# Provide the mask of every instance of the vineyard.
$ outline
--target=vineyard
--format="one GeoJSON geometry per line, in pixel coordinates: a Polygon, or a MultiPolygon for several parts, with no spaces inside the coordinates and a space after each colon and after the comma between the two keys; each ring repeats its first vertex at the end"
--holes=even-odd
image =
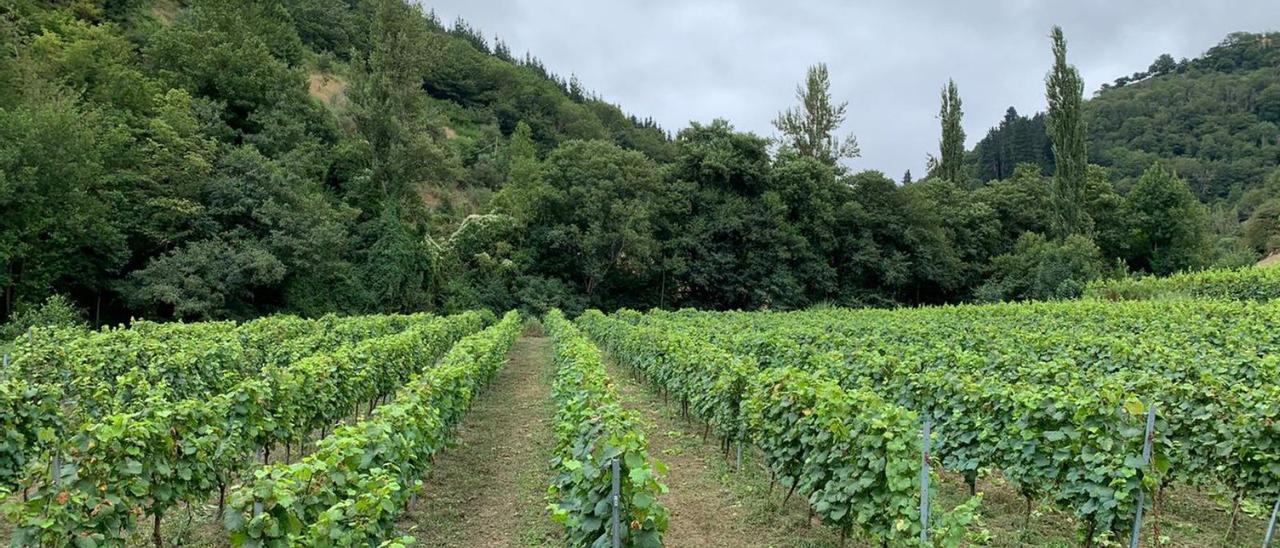
{"type": "Polygon", "coordinates": [[[12,360],[6,364],[0,412],[7,433],[0,451],[2,489],[13,492],[5,506],[14,546],[121,546],[137,536],[141,518],[150,519],[153,545],[163,546],[162,521],[179,506],[215,501],[232,543],[238,546],[353,545],[387,537],[392,522],[435,452],[441,449],[471,398],[502,362],[522,323],[514,312],[497,321],[491,313],[470,312],[452,316],[380,316],[311,320],[275,317],[244,323],[149,324],[86,333],[36,329],[15,341],[12,360]]]}
{"type": "Polygon", "coordinates": [[[806,498],[817,515],[846,534],[856,531],[878,543],[900,544],[931,528],[928,538],[945,543],[964,536],[952,526],[967,522],[979,499],[921,518],[922,485],[921,431],[926,422],[931,429],[929,463],[939,469],[962,476],[973,494],[979,474],[1000,474],[1028,503],[1044,500],[1077,516],[1082,543],[1092,546],[1103,539],[1128,540],[1138,505],[1157,512],[1165,489],[1173,485],[1225,488],[1230,495],[1233,527],[1246,500],[1269,508],[1280,492],[1280,371],[1276,357],[1278,308],[1270,305],[1196,301],[1118,304],[1082,301],[1070,303],[950,307],[893,311],[822,310],[790,313],[622,312],[609,317],[592,311],[579,320],[595,339],[723,436],[727,447],[740,441],[759,448],[771,474],[783,487],[806,498]],[[1153,419],[1150,446],[1143,448],[1149,413],[1153,419]]]}
{"type": "Polygon", "coordinates": [[[817,309],[797,312],[589,311],[573,321],[554,309],[540,320],[546,339],[546,354],[512,359],[547,374],[513,378],[504,371],[525,325],[519,314],[397,315],[319,318],[269,317],[247,322],[149,323],[91,331],[36,327],[12,342],[0,382],[0,476],[6,532],[14,546],[399,546],[426,533],[434,545],[467,545],[464,529],[481,526],[490,545],[638,546],[687,545],[699,508],[721,503],[689,493],[698,473],[737,501],[729,509],[760,500],[769,509],[720,543],[737,546],[777,529],[788,533],[761,544],[826,546],[1109,545],[1127,542],[1139,531],[1144,544],[1199,545],[1211,534],[1225,546],[1257,543],[1280,489],[1280,307],[1259,302],[1176,299],[1114,302],[1100,300],[888,310],[817,309]],[[515,491],[511,503],[531,510],[519,538],[491,536],[516,526],[470,525],[466,505],[484,490],[515,491]],[[478,469],[513,452],[524,454],[521,486],[485,484],[478,469]],[[1035,539],[1030,531],[1047,516],[1068,527],[1066,543],[1035,539]],[[1185,525],[1186,514],[1222,513],[1221,526],[1198,532],[1185,525]],[[522,401],[485,402],[491,386],[511,388],[520,381],[522,401]],[[494,439],[512,441],[501,455],[489,452],[494,439]],[[504,408],[546,409],[541,419],[504,408]],[[478,403],[486,420],[469,419],[478,403]]]}

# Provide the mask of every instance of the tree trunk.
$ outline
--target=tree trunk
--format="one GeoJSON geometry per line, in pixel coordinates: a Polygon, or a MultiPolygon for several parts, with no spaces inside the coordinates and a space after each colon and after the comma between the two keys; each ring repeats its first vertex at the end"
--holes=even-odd
{"type": "Polygon", "coordinates": [[[1235,530],[1238,524],[1239,512],[1243,495],[1243,492],[1238,492],[1234,498],[1233,503],[1229,527],[1225,539],[1228,541],[1233,538],[1235,530]]]}
{"type": "Polygon", "coordinates": [[[163,548],[163,540],[161,530],[162,513],[156,512],[154,515],[152,540],[155,548],[163,548]]]}

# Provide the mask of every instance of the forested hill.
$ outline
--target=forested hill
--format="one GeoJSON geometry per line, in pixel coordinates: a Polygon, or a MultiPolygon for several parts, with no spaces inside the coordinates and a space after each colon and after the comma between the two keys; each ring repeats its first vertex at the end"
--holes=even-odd
{"type": "MultiPolygon", "coordinates": [[[[1263,187],[1271,173],[1280,165],[1280,33],[1233,33],[1199,58],[1176,60],[1168,54],[1161,55],[1146,69],[1104,84],[1085,105],[1090,162],[1111,169],[1111,177],[1125,189],[1154,162],[1160,160],[1181,176],[1204,202],[1223,201],[1229,207],[1239,206],[1246,192],[1263,187]]],[[[975,182],[1008,178],[1019,163],[1037,163],[1047,175],[1053,168],[1053,157],[1044,130],[1043,115],[1021,116],[1011,108],[1005,119],[975,146],[969,157],[975,182]]],[[[1246,219],[1256,204],[1244,203],[1246,219]]]]}
{"type": "Polygon", "coordinates": [[[671,157],[669,137],[649,121],[639,120],[594,97],[575,81],[551,74],[536,58],[491,45],[461,20],[447,29],[432,14],[398,0],[18,0],[0,5],[0,198],[1,317],[58,291],[104,320],[142,314],[164,317],[240,317],[281,309],[306,313],[439,307],[446,271],[462,268],[450,262],[446,239],[468,213],[482,213],[507,174],[506,138],[523,122],[539,155],[573,139],[602,139],[660,160],[671,157]]]}
{"type": "MultiPolygon", "coordinates": [[[[722,119],[669,132],[599,99],[574,78],[554,75],[532,55],[516,52],[461,21],[446,24],[407,0],[11,0],[0,5],[0,317],[12,320],[3,336],[43,313],[39,303],[61,294],[91,320],[244,318],[279,311],[307,314],[561,307],[571,313],[590,307],[798,308],[817,304],[882,305],[1073,297],[1093,278],[1247,264],[1280,245],[1280,175],[1275,174],[1274,60],[1267,37],[1234,36],[1200,60],[1166,66],[1088,101],[1092,167],[1078,150],[1063,181],[1023,162],[1052,152],[1043,120],[1009,116],[1009,139],[990,138],[966,154],[958,89],[944,88],[942,155],[923,180],[898,182],[876,171],[857,172],[857,140],[833,134],[844,116],[824,65],[812,66],[795,105],[777,117],[778,140],[740,131],[722,119]],[[995,176],[982,176],[993,151],[1004,151],[995,176]],[[1210,212],[1188,188],[1204,197],[1229,196],[1210,212]]],[[[1054,72],[1070,81],[1064,41],[1057,32],[1054,72]]],[[[1061,109],[1077,104],[1059,89],[1061,109]]]]}

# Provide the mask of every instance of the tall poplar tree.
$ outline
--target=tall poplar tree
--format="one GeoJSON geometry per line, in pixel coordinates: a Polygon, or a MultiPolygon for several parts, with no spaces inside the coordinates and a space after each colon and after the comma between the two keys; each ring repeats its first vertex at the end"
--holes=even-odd
{"type": "Polygon", "coordinates": [[[1085,137],[1085,123],[1082,116],[1083,82],[1078,70],[1066,61],[1066,42],[1061,28],[1055,25],[1050,33],[1053,44],[1054,66],[1046,78],[1046,93],[1048,104],[1048,112],[1046,118],[1046,131],[1051,141],[1055,160],[1055,169],[1052,181],[1051,195],[1054,217],[1052,226],[1056,236],[1065,237],[1070,235],[1091,233],[1092,222],[1084,208],[1087,170],[1087,153],[1085,137]]]}
{"type": "Polygon", "coordinates": [[[829,165],[834,165],[841,159],[852,159],[861,155],[855,136],[838,137],[834,134],[846,118],[847,101],[837,104],[832,102],[828,69],[824,63],[808,68],[806,83],[797,87],[796,95],[801,104],[783,112],[775,119],[774,125],[784,136],[788,145],[802,155],[809,156],[829,165]]]}
{"type": "Polygon", "coordinates": [[[950,80],[941,93],[941,103],[940,118],[942,131],[940,145],[940,165],[939,173],[941,177],[955,184],[959,184],[963,165],[965,133],[961,125],[961,121],[963,116],[962,105],[954,80],[950,80]]]}

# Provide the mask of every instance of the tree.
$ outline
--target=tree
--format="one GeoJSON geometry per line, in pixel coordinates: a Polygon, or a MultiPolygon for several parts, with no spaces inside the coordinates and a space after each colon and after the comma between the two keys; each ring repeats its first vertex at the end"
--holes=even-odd
{"type": "Polygon", "coordinates": [[[258,241],[251,239],[226,239],[219,237],[195,242],[154,259],[145,268],[132,272],[129,279],[130,290],[125,294],[134,307],[167,317],[200,320],[231,318],[246,319],[256,315],[252,305],[255,293],[282,282],[286,273],[286,266],[258,241]]]}
{"type": "Polygon", "coordinates": [[[362,185],[355,185],[351,192],[357,205],[371,215],[388,202],[410,209],[416,205],[416,192],[433,183],[438,184],[457,176],[456,160],[436,142],[435,130],[427,123],[422,82],[424,71],[441,61],[439,52],[433,47],[427,20],[421,16],[420,8],[413,7],[401,0],[378,0],[373,22],[373,44],[363,72],[352,91],[353,113],[359,133],[368,143],[370,166],[362,185]]]}
{"type": "Polygon", "coordinates": [[[774,126],[783,134],[785,143],[802,155],[811,157],[829,165],[835,165],[840,159],[852,159],[861,156],[856,138],[851,135],[843,138],[834,135],[845,120],[847,102],[836,104],[832,102],[828,69],[824,63],[809,67],[805,84],[797,86],[796,95],[801,104],[783,112],[774,120],[774,126]]]}
{"type": "Polygon", "coordinates": [[[1069,236],[1062,240],[1049,240],[1038,234],[1026,233],[1018,241],[1012,252],[992,259],[990,279],[978,289],[977,294],[980,299],[990,301],[1046,300],[1077,298],[1081,295],[1087,282],[1102,276],[1105,263],[1100,251],[1094,243],[1086,237],[1079,235],[1069,236]]]}
{"type": "Polygon", "coordinates": [[[529,274],[560,279],[572,285],[599,306],[619,306],[610,299],[624,300],[651,279],[659,246],[655,236],[655,211],[659,206],[659,180],[657,167],[641,154],[603,141],[569,141],[553,151],[544,162],[542,171],[543,189],[532,196],[512,215],[526,223],[522,262],[527,266],[529,274]]]}
{"type": "Polygon", "coordinates": [[[963,168],[965,134],[961,124],[963,114],[961,101],[954,80],[949,80],[947,86],[942,89],[940,118],[942,129],[940,145],[940,150],[939,176],[957,185],[962,185],[961,176],[963,168]]]}
{"type": "Polygon", "coordinates": [[[907,186],[913,183],[913,178],[910,170],[908,168],[905,172],[902,178],[902,185],[907,186]]]}
{"type": "Polygon", "coordinates": [[[1131,266],[1160,275],[1165,275],[1206,266],[1210,250],[1208,210],[1190,191],[1186,183],[1158,162],[1146,171],[1126,197],[1126,207],[1131,226],[1129,259],[1131,266]]]}
{"type": "Polygon", "coordinates": [[[502,188],[494,199],[493,205],[495,210],[514,215],[521,224],[527,224],[531,219],[522,216],[529,211],[524,205],[536,202],[540,199],[538,195],[549,191],[543,183],[541,162],[538,160],[536,146],[532,137],[532,131],[529,125],[522,121],[517,125],[508,142],[505,151],[506,177],[502,188]]]}
{"type": "Polygon", "coordinates": [[[377,311],[383,312],[408,312],[424,310],[429,306],[439,287],[436,274],[440,265],[438,250],[418,234],[414,233],[400,217],[395,204],[387,204],[383,209],[380,217],[368,225],[374,237],[362,264],[361,277],[377,311]]]}
{"type": "Polygon", "coordinates": [[[1000,222],[1000,230],[1001,254],[1011,251],[1017,240],[1025,233],[1029,232],[1042,234],[1048,233],[1051,210],[1048,179],[1041,172],[1038,166],[1031,164],[1023,164],[1007,178],[985,185],[974,192],[976,199],[985,204],[993,210],[1000,222]]]}
{"type": "Polygon", "coordinates": [[[1087,152],[1085,138],[1085,124],[1082,112],[1083,82],[1077,69],[1066,61],[1066,42],[1060,27],[1054,25],[1051,35],[1053,43],[1054,65],[1046,80],[1046,94],[1049,106],[1046,121],[1046,130],[1053,144],[1055,164],[1051,193],[1054,217],[1053,229],[1056,236],[1063,237],[1075,234],[1089,234],[1091,230],[1091,221],[1083,206],[1087,172],[1087,152]]]}
{"type": "Polygon", "coordinates": [[[1157,58],[1148,69],[1149,76],[1155,76],[1167,74],[1173,72],[1177,69],[1177,63],[1170,54],[1164,53],[1157,58]]]}
{"type": "Polygon", "coordinates": [[[662,209],[660,236],[663,242],[662,259],[658,282],[659,304],[672,307],[729,308],[782,307],[801,300],[802,290],[794,272],[794,258],[804,241],[787,219],[789,211],[784,199],[775,190],[766,140],[750,133],[737,132],[723,119],[705,125],[696,123],[680,131],[676,139],[676,160],[669,172],[668,200],[662,209]]]}
{"type": "Polygon", "coordinates": [[[55,291],[67,292],[73,297],[91,297],[105,289],[107,276],[125,265],[129,249],[121,226],[125,221],[113,210],[119,195],[110,164],[128,149],[123,129],[98,112],[84,109],[75,103],[72,92],[39,83],[31,83],[23,104],[12,110],[0,109],[0,206],[6,214],[0,216],[0,285],[4,302],[0,314],[6,316],[18,302],[39,302],[55,291]]]}
{"type": "Polygon", "coordinates": [[[1005,179],[1013,175],[1021,164],[1035,164],[1044,175],[1052,174],[1054,167],[1054,161],[1052,145],[1047,138],[1044,114],[1038,113],[1032,117],[1020,116],[1014,107],[1010,107],[999,125],[990,129],[986,136],[976,144],[970,157],[976,164],[977,179],[982,183],[1005,179]]]}

